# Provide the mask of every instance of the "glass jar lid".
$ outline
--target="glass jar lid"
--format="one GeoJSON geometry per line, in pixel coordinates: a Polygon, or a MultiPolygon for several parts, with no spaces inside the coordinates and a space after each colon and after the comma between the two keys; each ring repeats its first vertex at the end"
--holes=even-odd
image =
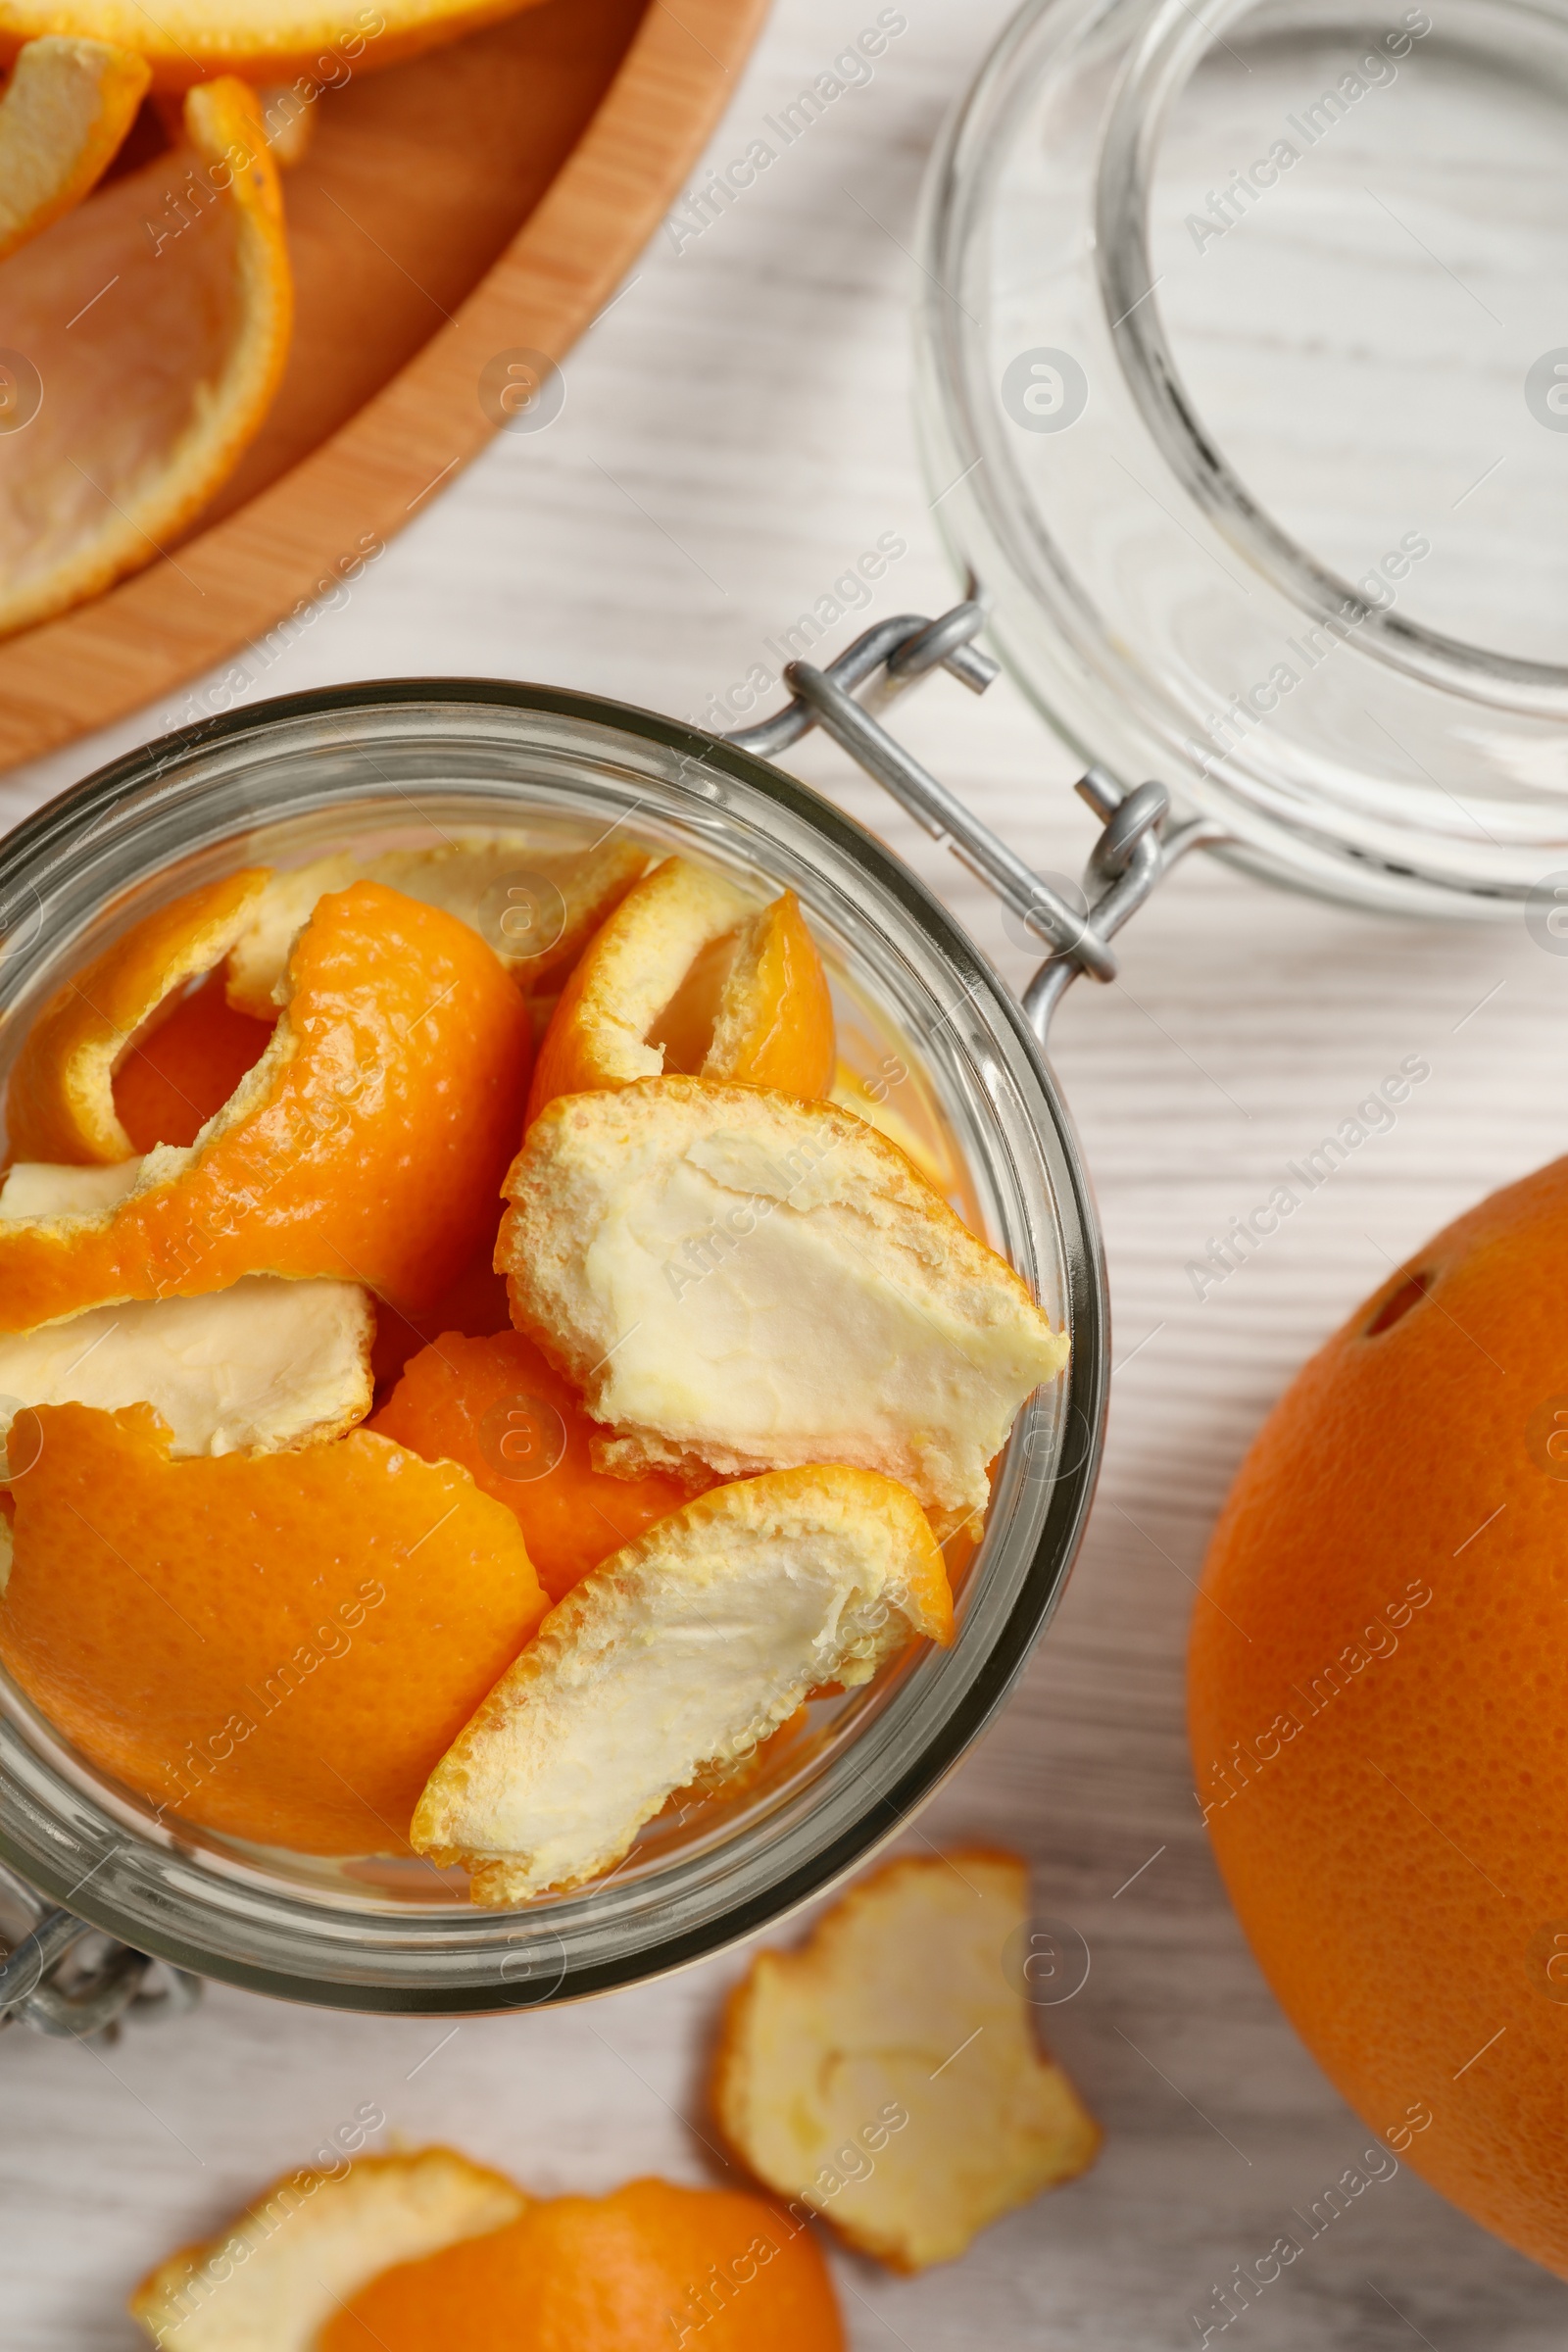
{"type": "Polygon", "coordinates": [[[1568,267],[1568,218],[1557,198],[1568,120],[1568,15],[1558,6],[1465,0],[1437,12],[1396,0],[1375,16],[1328,0],[1036,0],[1009,25],[949,128],[929,179],[920,318],[922,432],[937,515],[956,554],[992,591],[997,650],[1069,743],[1127,784],[1151,773],[1226,825],[1240,858],[1287,881],[1365,904],[1425,913],[1502,913],[1568,863],[1568,344],[1558,292],[1568,267]]]}

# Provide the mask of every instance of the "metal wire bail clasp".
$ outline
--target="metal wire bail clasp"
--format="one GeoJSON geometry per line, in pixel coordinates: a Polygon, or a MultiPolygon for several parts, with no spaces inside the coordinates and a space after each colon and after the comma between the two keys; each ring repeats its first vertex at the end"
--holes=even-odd
{"type": "Polygon", "coordinates": [[[873,625],[824,670],[799,660],[784,669],[793,700],[770,718],[723,738],[742,749],[770,759],[819,725],[1014,912],[1051,952],[1022,994],[1025,1011],[1042,1045],[1060,997],[1081,971],[1103,983],[1116,977],[1117,960],[1108,942],[1179,858],[1195,847],[1224,839],[1223,827],[1207,817],[1172,822],[1166,787],[1151,781],[1127,792],[1100,768],[1091,767],[1075,788],[1105,825],[1084,870],[1085,911],[1071,906],[911,756],[855,695],[868,685],[884,700],[941,665],[975,693],[983,693],[999,673],[999,664],[972,644],[986,617],[977,583],[971,579],[967,597],[936,620],[906,614],[873,625]]]}
{"type": "Polygon", "coordinates": [[[8,1953],[0,1944],[0,2027],[19,2021],[48,2035],[86,2040],[114,2033],[126,2013],[177,2015],[192,2007],[200,1994],[200,1980],[104,1936],[71,1912],[58,1908],[44,1913],[8,1953]]]}

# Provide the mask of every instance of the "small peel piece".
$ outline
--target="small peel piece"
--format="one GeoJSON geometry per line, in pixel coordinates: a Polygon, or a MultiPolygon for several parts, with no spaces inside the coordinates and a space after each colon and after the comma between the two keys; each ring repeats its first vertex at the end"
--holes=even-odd
{"type": "Polygon", "coordinates": [[[365,859],[346,852],[274,875],[251,922],[229,956],[227,993],[234,1009],[270,1019],[292,942],[322,895],[361,880],[379,882],[420,903],[441,907],[478,932],[515,978],[533,988],[550,985],[576,960],[589,937],[636,882],[647,862],[647,851],[615,840],[581,852],[545,851],[523,834],[458,833],[442,846],[418,851],[392,851],[365,859]]]}
{"type": "Polygon", "coordinates": [[[172,1011],[175,993],[184,983],[219,964],[251,920],[267,887],[268,869],[252,867],[201,887],[145,917],[55,994],[34,1019],[9,1077],[6,1110],[11,1156],[31,1161],[110,1164],[129,1159],[136,1150],[116,1109],[113,1082],[117,1068],[162,1008],[172,1011]]]}
{"type": "Polygon", "coordinates": [[[664,1519],[594,1570],[557,1605],[433,1771],[414,1816],[415,1849],[469,1870],[473,1901],[498,1908],[582,1885],[618,1862],[669,1794],[710,1765],[742,1760],[820,1687],[863,1683],[915,1634],[946,1643],[952,1633],[952,1602],[940,1552],[914,1497],[886,1478],[842,1466],[776,1473],[716,1489],[664,1519]]]}
{"type": "Polygon", "coordinates": [[[151,75],[141,55],[95,39],[77,39],[49,34],[25,43],[17,55],[0,101],[0,261],[81,202],[106,170],[131,126],[151,75]]]}
{"type": "MultiPolygon", "coordinates": [[[[9,346],[24,355],[44,393],[0,447],[0,636],[30,627],[108,589],[169,549],[226,480],[261,427],[282,377],[292,334],[294,295],[278,180],[254,94],[239,78],[217,78],[190,90],[184,103],[184,146],[103,185],[0,266],[0,313],[9,346]]],[[[81,31],[123,31],[126,46],[144,47],[153,18],[126,4],[116,25],[94,14],[81,31]]],[[[73,32],[70,11],[38,28],[73,32]]]]}
{"type": "Polygon", "coordinates": [[[1096,2159],[1102,2135],[1061,2068],[1039,2052],[1019,1973],[1009,1982],[1007,1956],[1027,1936],[1028,1871],[1020,1857],[988,1849],[896,1859],[864,1878],[823,1915],[796,1952],[761,1951],[729,2000],[711,2082],[712,2107],[724,2136],[756,2176],[780,2196],[812,2204],[853,2247],[906,2273],[959,2257],[980,2230],[1038,2193],[1076,2177],[1096,2159]]]}
{"type": "Polygon", "coordinates": [[[274,1451],[339,1437],[366,1417],[372,1401],[370,1361],[375,1320],[368,1295],[357,1285],[325,1281],[283,1282],[253,1276],[219,1294],[105,1306],[31,1333],[0,1336],[0,1446],[9,1432],[15,1403],[26,1407],[75,1402],[107,1411],[137,1402],[151,1404],[172,1431],[173,1459],[242,1450],[274,1451]]]}
{"type": "Polygon", "coordinates": [[[36,1456],[15,1486],[14,1562],[0,1616],[0,1659],[24,1692],[92,1762],[184,1820],[267,1846],[318,1854],[404,1852],[410,1817],[429,1773],[542,1618],[546,1604],[514,1519],[453,1465],[433,1465],[364,1430],[290,1452],[172,1460],[169,1429],[142,1403],[109,1413],[65,1403],[35,1409],[36,1456]]]}
{"type": "Polygon", "coordinates": [[[189,1150],[157,1150],[142,1160],[136,1189],[98,1219],[0,1219],[0,1331],[24,1331],[117,1299],[201,1296],[255,1273],[354,1280],[415,1312],[435,1300],[493,1228],[501,1175],[518,1131],[531,1044],[525,1004],[496,959],[466,925],[376,884],[362,883],[322,901],[297,942],[289,964],[291,993],[263,1057],[189,1150]]]}
{"type": "Polygon", "coordinates": [[[725,1479],[811,1461],[856,1463],[907,1485],[926,1508],[959,1515],[986,1509],[990,1464],[1029,1393],[1061,1370],[1068,1350],[1013,1270],[971,1233],[897,1149],[850,1111],[766,1090],[674,1077],[556,1101],[533,1124],[509,1177],[496,1263],[508,1275],[514,1319],[580,1390],[587,1412],[618,1433],[598,1458],[621,1473],[702,1466],[725,1479]]]}
{"type": "Polygon", "coordinates": [[[431,2256],[455,2244],[509,2227],[527,2209],[528,2200],[509,2180],[443,2146],[409,2153],[359,2157],[343,2171],[305,2167],[273,2181],[218,2236],[177,2250],[144,2278],[129,2299],[129,2312],[153,2342],[179,2352],[315,2352],[320,2332],[346,2302],[389,2267],[431,2256]]]}
{"type": "Polygon", "coordinates": [[[526,1113],[531,1122],[557,1097],[625,1085],[668,1072],[741,1081],[807,1095],[825,1093],[835,1066],[833,1013],[826,976],[792,891],[758,911],[722,875],[671,857],[631,889],[586,949],[555,1006],[540,1047],[526,1113]]]}
{"type": "Polygon", "coordinates": [[[400,2264],[352,2298],[322,2332],[317,2352],[842,2352],[845,2340],[828,2270],[810,2230],[756,2194],[733,2189],[690,2188],[644,2178],[601,2197],[565,2196],[537,2201],[511,2227],[424,2260],[400,2264]]]}
{"type": "Polygon", "coordinates": [[[408,1362],[392,1395],[369,1428],[432,1461],[451,1460],[467,1469],[478,1486],[515,1514],[539,1579],[555,1602],[608,1556],[688,1499],[684,1485],[656,1473],[632,1482],[597,1471],[590,1456],[596,1430],[570,1388],[523,1335],[510,1329],[483,1339],[447,1331],[408,1362]]]}

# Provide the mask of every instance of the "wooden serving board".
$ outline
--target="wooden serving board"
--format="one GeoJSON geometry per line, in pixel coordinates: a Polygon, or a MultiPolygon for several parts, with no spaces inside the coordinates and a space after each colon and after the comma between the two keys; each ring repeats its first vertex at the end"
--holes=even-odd
{"type": "Polygon", "coordinates": [[[283,183],[298,302],[295,339],[284,384],[257,443],[182,545],[104,597],[0,645],[0,767],[37,756],[137,709],[260,639],[302,601],[316,598],[404,525],[487,441],[495,425],[479,402],[479,373],[496,353],[526,347],[559,361],[603,307],[679,190],[729,95],[765,12],[765,0],[550,0],[457,43],[321,96],[310,147],[283,183]]]}

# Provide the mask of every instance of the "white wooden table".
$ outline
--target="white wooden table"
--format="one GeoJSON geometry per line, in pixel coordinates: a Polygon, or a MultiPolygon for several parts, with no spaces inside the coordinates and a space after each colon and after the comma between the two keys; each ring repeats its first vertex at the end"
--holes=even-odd
{"type": "MultiPolygon", "coordinates": [[[[1249,1439],[1295,1366],[1408,1248],[1477,1196],[1554,1154],[1568,1134],[1568,963],[1537,951],[1519,923],[1480,932],[1397,926],[1283,896],[1203,861],[1183,870],[1126,936],[1123,984],[1075,990],[1060,1020],[1055,1054],[1096,1178],[1108,1239],[1121,1370],[1100,1500],[1067,1599],[1009,1710],[921,1824],[930,1838],[1002,1839],[1032,1858],[1039,1906],[1077,1925],[1094,1954],[1082,1994],[1047,2015],[1055,2045],[1107,2130],[1098,2169],[989,2232],[963,2263],[913,2281],[838,2264],[856,2347],[1143,2352],[1197,2343],[1212,2289],[1370,2143],[1280,2018],[1228,1910],[1199,1823],[1182,1727],[1183,1640],[1206,1532],[1249,1439]],[[1249,1263],[1200,1302],[1183,1265],[1410,1053],[1431,1060],[1432,1080],[1249,1263]]],[[[732,682],[883,533],[907,542],[871,610],[939,610],[951,596],[914,457],[906,387],[911,221],[921,170],[941,116],[1000,24],[1007,0],[901,0],[908,21],[864,87],[849,92],[718,220],[679,250],[662,240],[568,366],[565,410],[548,432],[502,438],[268,674],[260,693],[411,670],[541,677],[693,715],[732,682]]],[[[702,2110],[702,2050],[739,1952],[671,1982],[568,2012],[448,2025],[317,2015],[220,1988],[179,2028],[136,2030],[104,2055],[11,2033],[0,2043],[0,2340],[9,2352],[105,2352],[136,2341],[122,2302],[147,2261],[219,2221],[369,2099],[412,2140],[446,2138],[544,2191],[604,2188],[641,2170],[712,2180],[702,2110]]],[[[1401,2175],[1369,2192],[1235,2328],[1254,2352],[1535,2351],[1563,2342],[1568,2293],[1401,2175]]],[[[920,752],[1042,870],[1076,871],[1091,824],[1066,788],[1072,767],[1004,683],[978,705],[944,678],[901,709],[920,752]]],[[[724,162],[876,15],[875,0],[783,0],[710,152],[724,162]]],[[[1012,978],[1026,968],[989,902],[826,748],[806,746],[801,770],[884,831],[944,893],[1012,978]]],[[[152,708],[137,723],[0,783],[5,821],[181,712],[152,708]]]]}

